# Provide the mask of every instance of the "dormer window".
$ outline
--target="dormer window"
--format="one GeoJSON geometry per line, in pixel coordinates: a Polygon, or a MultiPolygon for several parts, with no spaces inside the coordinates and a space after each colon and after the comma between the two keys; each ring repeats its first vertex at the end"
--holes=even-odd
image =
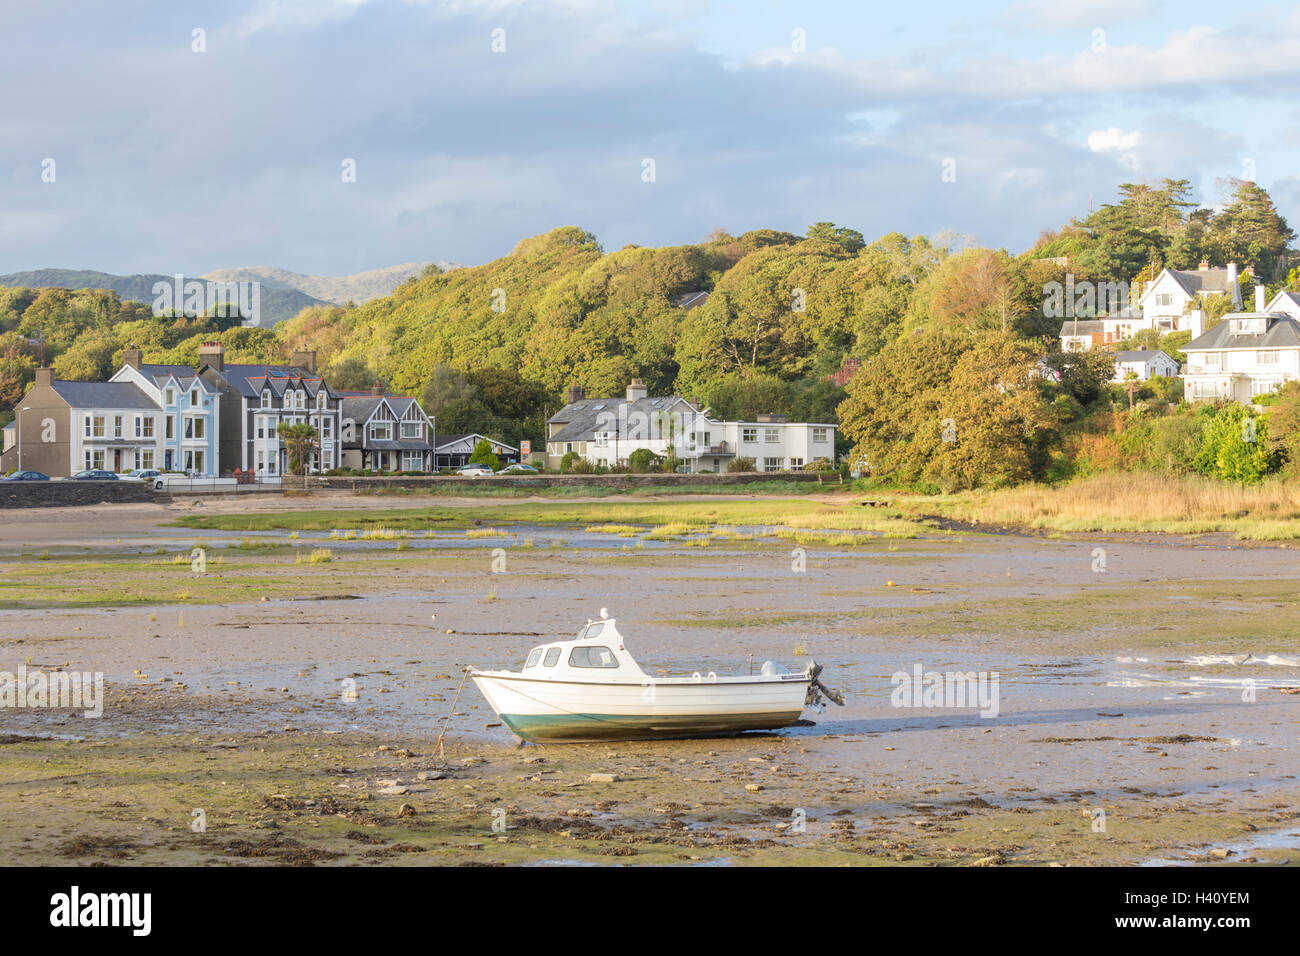
{"type": "Polygon", "coordinates": [[[326,393],[322,387],[317,394],[317,406],[322,409],[326,407],[327,397],[326,393]]]}
{"type": "Polygon", "coordinates": [[[261,394],[261,408],[271,408],[271,393],[269,389],[264,389],[261,394]]]}
{"type": "Polygon", "coordinates": [[[165,390],[165,405],[175,405],[175,390],[170,387],[165,390]]]}
{"type": "Polygon", "coordinates": [[[200,403],[199,394],[199,390],[195,388],[190,391],[190,403],[191,407],[198,407],[200,403]]]}

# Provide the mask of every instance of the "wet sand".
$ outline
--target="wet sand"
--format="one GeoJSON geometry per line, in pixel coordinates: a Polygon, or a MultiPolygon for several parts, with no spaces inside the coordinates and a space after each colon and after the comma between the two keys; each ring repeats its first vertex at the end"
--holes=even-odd
{"type": "MultiPolygon", "coordinates": [[[[294,547],[328,546],[336,557],[295,595],[190,605],[171,593],[175,572],[158,570],[160,600],[115,607],[0,609],[0,669],[56,667],[104,671],[108,696],[102,719],[49,710],[0,710],[0,845],[14,862],[460,862],[1029,864],[1190,860],[1280,862],[1300,858],[1296,738],[1300,677],[1300,558],[1293,547],[1245,546],[1226,537],[935,535],[842,548],[807,546],[803,573],[792,570],[792,542],[768,538],[695,547],[550,526],[507,527],[508,536],[473,539],[450,533],[406,542],[342,542],[303,532],[294,547]],[[517,667],[531,646],[573,629],[606,606],[632,650],[648,673],[741,672],[770,658],[793,668],[808,655],[828,665],[823,680],[847,694],[847,706],[809,715],[817,725],[737,738],[649,743],[518,747],[470,683],[460,688],[463,666],[517,667]],[[903,709],[891,705],[891,674],[922,670],[997,673],[999,715],[985,719],[973,708],[903,709]],[[495,547],[506,548],[506,571],[492,573],[495,547]],[[192,810],[204,809],[206,833],[192,832],[192,810]],[[589,782],[590,773],[617,774],[617,782],[589,782]],[[356,682],[357,700],[343,696],[345,678],[356,682]],[[433,748],[446,720],[445,753],[433,748]]],[[[324,497],[7,512],[0,561],[39,551],[120,554],[157,546],[181,556],[200,541],[214,554],[253,536],[163,527],[178,514],[252,509],[466,507],[490,521],[493,501],[324,497]]],[[[268,574],[308,577],[303,566],[266,559],[268,574]]]]}

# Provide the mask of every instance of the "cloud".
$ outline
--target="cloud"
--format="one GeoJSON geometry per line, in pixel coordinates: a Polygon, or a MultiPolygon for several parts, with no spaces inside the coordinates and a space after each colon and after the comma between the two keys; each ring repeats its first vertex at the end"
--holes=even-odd
{"type": "MultiPolygon", "coordinates": [[[[948,227],[1014,249],[1087,208],[1089,194],[1106,197],[1130,174],[1201,178],[1238,173],[1243,156],[1257,157],[1260,171],[1290,170],[1293,150],[1232,104],[1232,95],[1250,91],[1253,115],[1295,116],[1284,78],[1300,78],[1300,21],[1295,16],[1264,28],[1182,28],[1149,45],[1109,45],[1105,52],[1044,53],[955,31],[911,49],[891,37],[889,52],[856,57],[830,47],[760,49],[746,56],[701,51],[685,14],[693,1],[644,8],[596,0],[542,6],[505,0],[476,2],[175,0],[165,14],[142,16],[146,0],[121,0],[127,8],[91,5],[72,18],[58,0],[0,12],[0,30],[11,40],[0,73],[7,100],[0,126],[0,209],[23,228],[0,230],[0,272],[49,266],[194,273],[254,263],[336,275],[419,258],[480,262],[506,253],[519,238],[569,223],[592,229],[608,247],[697,241],[716,227],[803,229],[828,219],[875,236],[888,231],[929,234],[948,227]],[[40,160],[58,159],[58,183],[40,183],[40,160]],[[207,28],[207,53],[191,53],[190,30],[207,28]],[[508,53],[492,53],[491,29],[507,29],[508,53]],[[641,182],[642,158],[656,159],[657,183],[641,182]],[[339,178],[344,158],[357,161],[356,183],[339,178]],[[955,162],[956,182],[940,178],[945,158],[955,162]]],[[[788,37],[790,26],[773,22],[767,36],[788,37]]]]}

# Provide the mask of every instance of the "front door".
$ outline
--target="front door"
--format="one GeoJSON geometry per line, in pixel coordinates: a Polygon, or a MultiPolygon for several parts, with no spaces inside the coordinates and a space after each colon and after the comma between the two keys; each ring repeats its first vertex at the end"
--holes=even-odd
{"type": "Polygon", "coordinates": [[[113,471],[119,474],[122,470],[122,453],[121,449],[114,449],[113,454],[113,471]]]}
{"type": "Polygon", "coordinates": [[[165,450],[164,455],[164,470],[169,472],[173,470],[173,451],[169,450],[165,450]]]}

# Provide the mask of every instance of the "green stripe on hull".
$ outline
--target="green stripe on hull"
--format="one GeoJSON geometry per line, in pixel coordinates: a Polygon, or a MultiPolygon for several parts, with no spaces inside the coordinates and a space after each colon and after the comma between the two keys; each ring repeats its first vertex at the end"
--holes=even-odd
{"type": "Polygon", "coordinates": [[[791,725],[799,719],[801,711],[723,715],[668,715],[664,716],[584,714],[542,715],[500,714],[501,718],[516,735],[531,742],[572,742],[594,740],[640,740],[735,734],[742,731],[775,729],[791,725]]]}

